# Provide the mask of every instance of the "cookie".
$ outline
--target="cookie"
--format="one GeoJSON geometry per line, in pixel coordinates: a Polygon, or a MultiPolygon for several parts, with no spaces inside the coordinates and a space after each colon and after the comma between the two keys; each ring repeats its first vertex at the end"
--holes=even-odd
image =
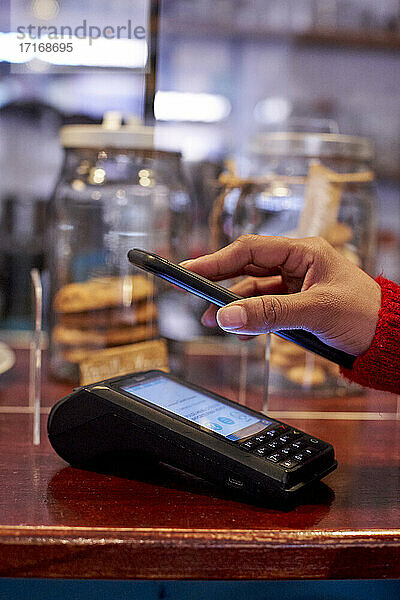
{"type": "Polygon", "coordinates": [[[71,313],[62,313],[59,315],[58,322],[62,327],[74,329],[113,328],[128,326],[133,326],[154,321],[157,317],[157,309],[155,303],[141,302],[125,308],[109,308],[91,311],[71,313]]]}
{"type": "Polygon", "coordinates": [[[305,350],[296,344],[283,339],[276,336],[271,337],[271,355],[273,352],[277,352],[291,358],[296,357],[304,357],[305,353],[305,350]]]}
{"type": "Polygon", "coordinates": [[[79,363],[87,359],[92,356],[95,356],[99,350],[92,347],[88,348],[82,348],[71,350],[66,350],[62,352],[62,356],[65,361],[72,363],[79,363]]]}
{"type": "Polygon", "coordinates": [[[321,385],[326,381],[326,377],[325,373],[323,369],[319,367],[314,367],[310,372],[306,367],[302,366],[297,366],[289,369],[287,373],[288,379],[294,383],[303,385],[308,384],[312,386],[321,385]]]}
{"type": "Polygon", "coordinates": [[[142,275],[130,275],[123,277],[118,277],[96,278],[83,283],[73,283],[63,286],[57,293],[54,299],[54,310],[58,313],[74,313],[115,307],[128,306],[135,302],[139,302],[152,297],[154,290],[153,284],[149,279],[142,275]]]}
{"type": "Polygon", "coordinates": [[[64,346],[87,347],[100,347],[102,348],[110,346],[122,345],[153,338],[158,330],[154,325],[141,325],[134,327],[124,327],[100,330],[94,329],[83,330],[66,328],[60,325],[55,325],[52,336],[54,342],[64,346]]]}
{"type": "Polygon", "coordinates": [[[299,365],[304,365],[305,361],[305,355],[303,352],[303,356],[292,356],[278,352],[279,351],[271,351],[270,362],[271,366],[280,369],[285,370],[292,367],[299,365]]]}
{"type": "Polygon", "coordinates": [[[341,247],[350,242],[353,238],[353,234],[352,230],[350,226],[344,223],[338,222],[333,223],[335,224],[330,225],[328,229],[324,232],[323,237],[331,244],[336,247],[341,247]]]}
{"type": "Polygon", "coordinates": [[[153,369],[160,369],[168,372],[168,353],[166,340],[161,339],[148,341],[91,352],[80,363],[80,385],[85,385],[113,377],[125,375],[131,373],[153,369]]]}

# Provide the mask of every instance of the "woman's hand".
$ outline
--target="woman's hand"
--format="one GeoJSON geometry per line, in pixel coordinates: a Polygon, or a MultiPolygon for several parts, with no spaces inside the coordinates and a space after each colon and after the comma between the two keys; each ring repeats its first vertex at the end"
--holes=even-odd
{"type": "Polygon", "coordinates": [[[327,242],[322,238],[293,239],[252,235],[245,235],[215,253],[182,263],[188,269],[214,281],[218,281],[244,275],[248,276],[230,289],[244,298],[218,310],[211,306],[202,317],[203,325],[212,326],[218,325],[225,331],[242,335],[251,335],[286,329],[302,328],[313,333],[326,343],[336,348],[357,356],[365,352],[371,344],[376,328],[381,301],[381,290],[379,285],[368,275],[341,255],[327,242]]]}

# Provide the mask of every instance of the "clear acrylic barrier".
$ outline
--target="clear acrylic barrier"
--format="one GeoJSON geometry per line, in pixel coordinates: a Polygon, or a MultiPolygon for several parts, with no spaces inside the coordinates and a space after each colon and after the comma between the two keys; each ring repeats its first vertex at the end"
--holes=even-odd
{"type": "Polygon", "coordinates": [[[30,362],[29,385],[29,406],[33,414],[33,445],[40,445],[40,426],[41,392],[41,368],[42,362],[41,358],[42,342],[42,326],[43,304],[43,291],[39,271],[33,268],[30,273],[34,296],[34,329],[30,346],[30,362]]]}
{"type": "MultiPolygon", "coordinates": [[[[23,414],[32,414],[33,418],[32,437],[32,443],[36,446],[40,444],[40,420],[42,412],[47,413],[49,409],[41,406],[42,353],[47,344],[45,334],[42,330],[43,300],[43,288],[41,279],[38,269],[33,269],[30,273],[33,292],[33,315],[34,327],[33,331],[3,331],[1,337],[1,344],[4,348],[3,352],[7,350],[10,358],[9,366],[2,369],[1,373],[11,370],[16,367],[18,373],[18,353],[29,348],[29,368],[28,373],[29,381],[21,380],[18,375],[16,381],[27,385],[27,393],[24,392],[23,396],[28,396],[28,404],[18,403],[21,398],[16,399],[16,402],[7,402],[0,405],[0,414],[12,415],[23,414]]],[[[5,394],[6,398],[15,397],[11,394],[5,394]]],[[[11,387],[15,382],[11,376],[11,387]]],[[[7,389],[7,383],[4,388],[7,389]]]]}

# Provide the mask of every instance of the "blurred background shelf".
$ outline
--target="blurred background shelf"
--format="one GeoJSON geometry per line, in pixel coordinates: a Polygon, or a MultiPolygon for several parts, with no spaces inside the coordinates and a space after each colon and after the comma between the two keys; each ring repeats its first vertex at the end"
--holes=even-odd
{"type": "MultiPolygon", "coordinates": [[[[63,159],[57,137],[60,126],[66,123],[100,123],[106,111],[118,111],[127,121],[132,115],[154,122],[156,144],[164,149],[181,151],[197,210],[194,220],[202,221],[195,234],[199,250],[208,244],[207,217],[217,189],[215,181],[226,158],[245,156],[251,140],[260,133],[287,129],[289,120],[298,120],[306,124],[336,122],[341,133],[366,137],[372,140],[375,150],[374,168],[377,174],[378,208],[378,228],[386,233],[380,239],[400,240],[400,8],[398,0],[268,0],[160,0],[159,4],[152,0],[149,5],[160,10],[157,67],[147,75],[126,65],[126,55],[121,54],[111,69],[107,64],[108,56],[98,56],[96,66],[50,64],[37,60],[18,65],[20,57],[15,54],[8,60],[0,53],[0,289],[0,313],[4,318],[3,327],[28,327],[29,285],[28,271],[31,266],[42,267],[45,261],[44,223],[50,196],[63,159]],[[156,109],[153,116],[153,89],[156,109]]],[[[78,4],[72,0],[21,0],[17,3],[31,19],[34,8],[57,6],[74,14],[78,21],[122,24],[132,17],[132,2],[114,1],[111,14],[108,0],[83,0],[78,4]]],[[[377,268],[384,268],[388,277],[400,278],[400,247],[391,242],[390,261],[383,246],[377,258],[377,268]]],[[[10,32],[10,0],[0,3],[0,32],[10,32]]]]}
{"type": "Polygon", "coordinates": [[[388,32],[381,33],[358,31],[341,31],[319,30],[313,30],[294,35],[294,40],[298,43],[303,45],[318,46],[325,46],[339,48],[350,48],[370,50],[379,50],[394,51],[398,52],[400,49],[400,34],[388,32]]]}
{"type": "Polygon", "coordinates": [[[291,41],[296,44],[307,46],[324,46],[340,48],[351,48],[373,50],[400,51],[400,34],[391,32],[379,32],[356,30],[311,29],[299,32],[287,30],[279,31],[263,26],[258,27],[254,26],[248,27],[238,25],[234,23],[220,23],[213,21],[182,21],[170,18],[165,18],[162,24],[162,33],[166,36],[182,38],[207,38],[217,40],[270,42],[275,41],[291,41]]]}

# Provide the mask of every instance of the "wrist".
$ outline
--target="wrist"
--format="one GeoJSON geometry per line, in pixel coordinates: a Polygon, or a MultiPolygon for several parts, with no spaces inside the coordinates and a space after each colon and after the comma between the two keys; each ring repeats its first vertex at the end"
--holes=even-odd
{"type": "Polygon", "coordinates": [[[375,333],[367,350],[357,358],[352,369],[341,369],[342,375],[364,386],[400,393],[400,286],[380,276],[375,279],[381,289],[381,306],[379,311],[375,333]]]}

